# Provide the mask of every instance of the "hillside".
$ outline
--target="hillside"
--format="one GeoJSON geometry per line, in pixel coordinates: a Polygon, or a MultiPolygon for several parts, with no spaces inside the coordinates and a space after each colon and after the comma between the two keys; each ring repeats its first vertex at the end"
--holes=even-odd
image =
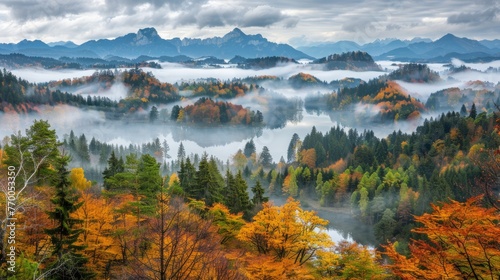
{"type": "Polygon", "coordinates": [[[333,54],[316,60],[311,63],[316,64],[323,65],[325,70],[342,70],[365,71],[379,71],[382,69],[374,61],[372,57],[368,53],[359,51],[352,52],[348,52],[340,54],[333,54]]]}

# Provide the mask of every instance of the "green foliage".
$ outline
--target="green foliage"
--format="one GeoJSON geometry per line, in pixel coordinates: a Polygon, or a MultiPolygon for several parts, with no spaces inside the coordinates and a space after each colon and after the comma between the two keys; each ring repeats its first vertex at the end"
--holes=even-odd
{"type": "Polygon", "coordinates": [[[53,246],[52,251],[55,261],[48,266],[47,270],[51,279],[91,279],[95,274],[86,268],[87,258],[82,255],[84,247],[76,244],[79,236],[84,230],[77,227],[84,221],[72,217],[72,213],[76,212],[84,202],[78,202],[78,197],[75,193],[76,190],[71,188],[68,176],[69,172],[66,167],[70,159],[66,156],[60,156],[57,160],[57,167],[58,177],[54,180],[55,190],[55,194],[51,201],[55,208],[51,211],[47,211],[47,214],[56,227],[45,229],[45,233],[49,235],[53,246]]]}

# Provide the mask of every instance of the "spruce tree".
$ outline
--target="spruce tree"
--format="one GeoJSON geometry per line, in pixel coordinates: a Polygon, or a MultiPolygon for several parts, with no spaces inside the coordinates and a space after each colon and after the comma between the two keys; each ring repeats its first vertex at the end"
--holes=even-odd
{"type": "Polygon", "coordinates": [[[201,197],[201,195],[197,189],[196,188],[196,171],[195,167],[191,164],[191,162],[189,158],[187,158],[185,162],[181,161],[180,167],[179,176],[180,185],[187,197],[192,198],[201,197]]]}
{"type": "Polygon", "coordinates": [[[84,230],[76,227],[84,221],[71,217],[71,215],[81,207],[84,202],[78,202],[78,197],[75,193],[76,189],[72,188],[68,178],[69,172],[67,168],[69,157],[62,155],[57,160],[57,176],[54,181],[55,189],[55,194],[51,201],[54,205],[53,211],[46,211],[47,214],[55,226],[53,228],[45,229],[45,233],[49,235],[53,246],[52,255],[56,260],[48,266],[47,271],[50,279],[88,279],[93,278],[95,274],[86,268],[87,259],[81,253],[85,246],[76,245],[79,236],[84,230]]]}
{"type": "Polygon", "coordinates": [[[244,155],[248,158],[254,153],[256,153],[256,149],[255,145],[252,138],[251,140],[250,140],[250,141],[245,144],[244,151],[244,155]]]}
{"type": "Polygon", "coordinates": [[[109,189],[109,184],[106,183],[106,180],[110,178],[119,173],[124,172],[124,166],[123,159],[118,159],[115,155],[114,151],[112,151],[110,156],[108,160],[108,166],[102,173],[104,182],[104,186],[108,191],[109,189]]]}
{"type": "Polygon", "coordinates": [[[262,165],[262,166],[267,168],[271,166],[272,162],[272,157],[267,146],[264,146],[262,152],[261,152],[259,160],[262,165]]]}
{"type": "Polygon", "coordinates": [[[182,161],[186,158],[186,154],[182,141],[179,146],[177,155],[177,159],[180,163],[182,161]]]}
{"type": "Polygon", "coordinates": [[[475,103],[473,103],[470,111],[469,117],[473,119],[475,119],[477,115],[477,112],[475,103]]]}
{"type": "Polygon", "coordinates": [[[466,110],[465,104],[463,104],[460,111],[460,115],[462,116],[466,116],[467,112],[467,108],[466,110]]]}
{"type": "Polygon", "coordinates": [[[264,196],[264,193],[265,191],[262,186],[260,182],[261,181],[257,181],[255,186],[251,189],[253,193],[253,196],[252,201],[253,205],[258,205],[268,201],[269,199],[269,198],[264,196]]]}
{"type": "Polygon", "coordinates": [[[196,182],[195,186],[196,189],[194,199],[201,199],[205,200],[206,205],[211,206],[215,203],[223,201],[222,192],[223,186],[218,178],[218,177],[223,178],[219,175],[215,174],[219,170],[213,170],[209,162],[206,154],[204,154],[199,164],[198,171],[197,171],[195,180],[196,182]]]}

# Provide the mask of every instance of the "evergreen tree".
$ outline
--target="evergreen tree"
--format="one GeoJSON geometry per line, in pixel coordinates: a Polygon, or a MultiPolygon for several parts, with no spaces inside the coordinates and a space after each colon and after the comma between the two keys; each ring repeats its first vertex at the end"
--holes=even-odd
{"type": "Polygon", "coordinates": [[[182,142],[181,142],[178,149],[177,158],[179,162],[180,162],[186,159],[186,153],[182,142]]]}
{"type": "Polygon", "coordinates": [[[250,141],[246,143],[244,149],[244,153],[245,157],[249,158],[252,154],[256,153],[256,149],[255,145],[253,141],[253,139],[250,140],[250,141]]]}
{"type": "Polygon", "coordinates": [[[295,156],[296,152],[296,145],[297,143],[300,139],[297,133],[294,133],[288,147],[287,153],[287,157],[288,163],[294,162],[296,160],[295,156]]]}
{"type": "Polygon", "coordinates": [[[141,156],[138,166],[137,171],[137,175],[139,184],[140,194],[152,200],[156,199],[157,192],[160,190],[162,183],[162,178],[160,174],[160,165],[155,158],[147,154],[141,156]]]}
{"type": "Polygon", "coordinates": [[[189,158],[187,158],[185,162],[181,161],[179,176],[180,185],[187,197],[193,198],[197,197],[201,197],[201,195],[197,189],[196,188],[196,171],[195,167],[191,164],[191,162],[189,158]]]}
{"type": "Polygon", "coordinates": [[[58,175],[55,181],[55,194],[51,201],[55,206],[53,211],[47,211],[47,214],[54,224],[54,228],[45,229],[45,233],[49,235],[53,246],[52,254],[56,259],[48,268],[48,273],[51,279],[86,279],[93,278],[94,274],[85,267],[87,260],[81,253],[84,247],[76,245],[79,236],[83,231],[83,229],[78,229],[77,225],[82,223],[83,221],[70,216],[81,207],[83,202],[78,203],[78,197],[75,193],[75,189],[72,189],[68,178],[69,172],[67,168],[69,157],[65,156],[60,156],[57,161],[57,167],[58,175]]]}
{"type": "Polygon", "coordinates": [[[90,163],[90,158],[89,149],[86,138],[84,134],[82,134],[79,139],[79,148],[78,153],[80,158],[84,164],[86,164],[90,163]]]}
{"type": "Polygon", "coordinates": [[[477,115],[477,112],[475,103],[473,103],[470,111],[469,117],[473,119],[475,119],[477,115]]]}
{"type": "Polygon", "coordinates": [[[172,157],[169,154],[170,148],[166,140],[164,140],[162,144],[163,146],[164,159],[169,159],[172,157]]]}
{"type": "Polygon", "coordinates": [[[270,167],[272,163],[272,157],[267,146],[264,146],[259,158],[260,164],[265,167],[270,167]]]}
{"type": "Polygon", "coordinates": [[[124,172],[124,166],[123,161],[120,157],[120,160],[116,158],[114,151],[112,151],[110,156],[108,160],[108,165],[102,173],[104,182],[104,187],[109,190],[109,186],[106,182],[106,179],[108,179],[119,173],[124,172]]]}
{"type": "Polygon", "coordinates": [[[264,196],[264,193],[265,191],[262,186],[259,180],[257,180],[256,185],[251,189],[253,193],[253,196],[252,201],[253,205],[258,205],[266,202],[270,199],[269,198],[264,196]]]}
{"type": "Polygon", "coordinates": [[[463,104],[460,110],[460,115],[462,116],[466,116],[467,114],[467,110],[465,106],[465,104],[463,104]]]}
{"type": "Polygon", "coordinates": [[[158,120],[159,114],[158,110],[156,106],[152,106],[152,107],[149,114],[149,121],[152,122],[156,122],[158,120]]]}
{"type": "Polygon", "coordinates": [[[196,172],[195,185],[196,187],[194,199],[201,199],[205,200],[206,205],[211,206],[215,203],[223,201],[222,192],[223,187],[217,177],[221,178],[220,173],[218,176],[214,173],[219,171],[217,170],[213,170],[209,163],[207,154],[204,154],[199,164],[198,171],[196,172]]]}

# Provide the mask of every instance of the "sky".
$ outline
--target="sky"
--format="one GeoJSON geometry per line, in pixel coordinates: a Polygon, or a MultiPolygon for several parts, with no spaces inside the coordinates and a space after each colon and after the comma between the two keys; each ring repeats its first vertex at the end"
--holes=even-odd
{"type": "Polygon", "coordinates": [[[362,44],[385,38],[411,39],[417,37],[437,39],[448,33],[461,37],[476,39],[500,39],[500,0],[494,0],[347,0],[310,0],[306,1],[288,0],[267,1],[263,0],[248,1],[244,0],[65,0],[0,0],[0,42],[13,43],[26,39],[31,40],[39,39],[45,42],[70,41],[80,44],[88,40],[119,37],[146,27],[154,27],[162,38],[168,39],[176,37],[204,38],[222,36],[237,27],[247,34],[261,34],[270,41],[290,44],[295,47],[342,40],[350,40],[362,44]]]}

